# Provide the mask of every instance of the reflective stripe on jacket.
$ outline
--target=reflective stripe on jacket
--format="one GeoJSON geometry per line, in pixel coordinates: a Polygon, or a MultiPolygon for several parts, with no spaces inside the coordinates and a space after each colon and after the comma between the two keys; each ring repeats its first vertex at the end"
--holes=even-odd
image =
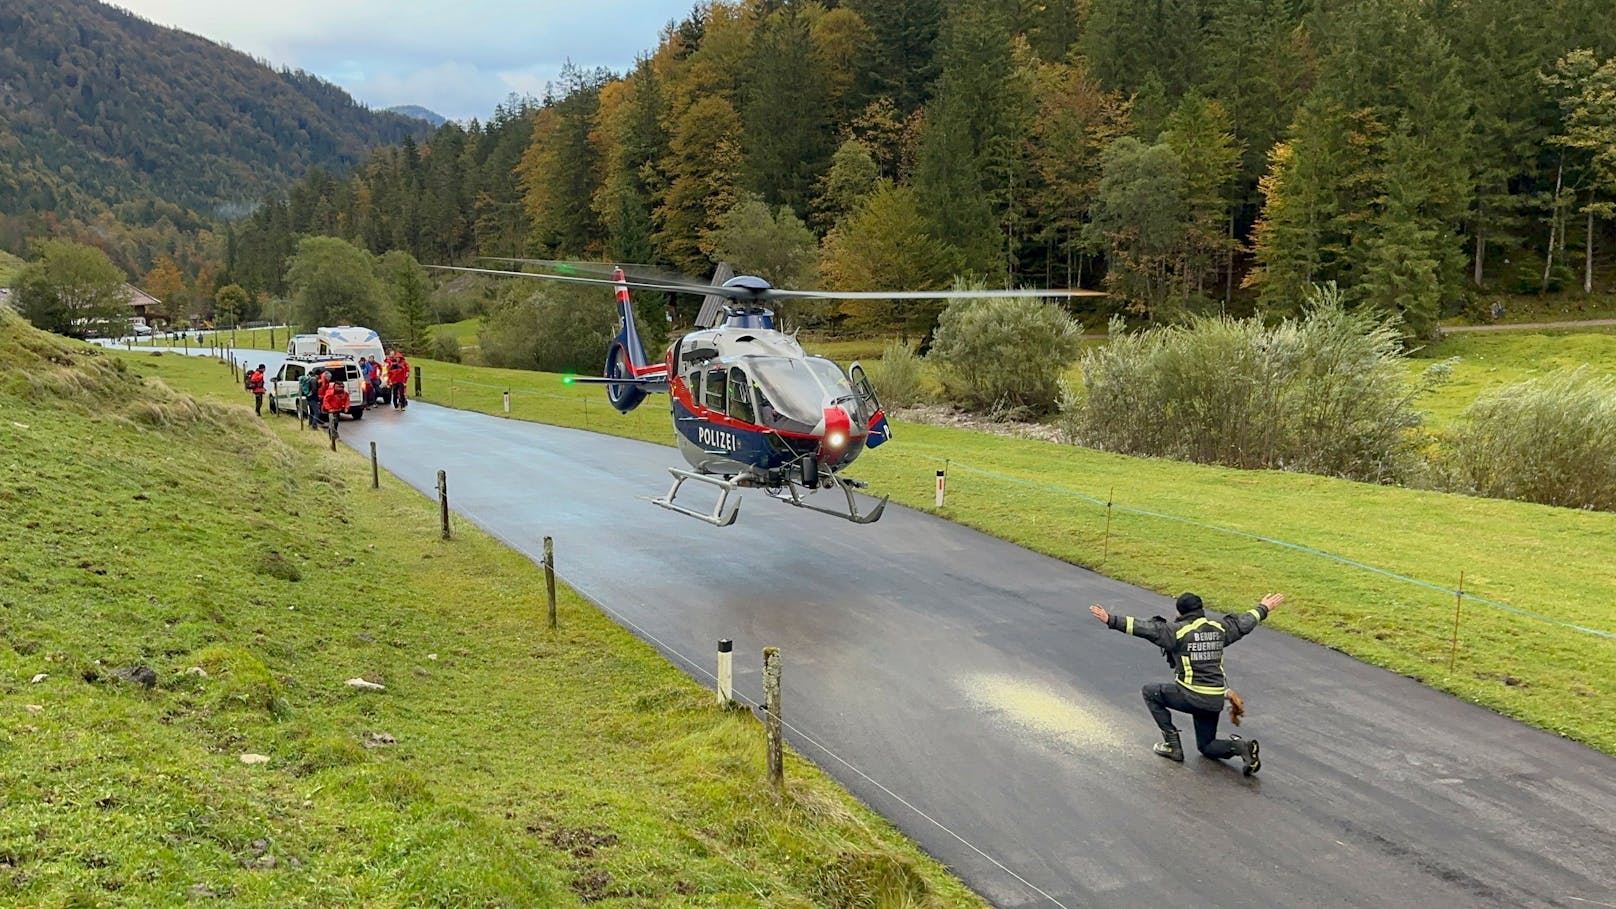
{"type": "Polygon", "coordinates": [[[1227,690],[1223,664],[1223,650],[1254,630],[1268,615],[1268,608],[1260,604],[1245,612],[1226,615],[1220,620],[1211,620],[1202,609],[1183,615],[1171,621],[1157,617],[1142,619],[1129,616],[1111,615],[1107,625],[1114,629],[1155,643],[1173,667],[1178,684],[1189,692],[1193,700],[1210,709],[1219,710],[1227,690]]]}

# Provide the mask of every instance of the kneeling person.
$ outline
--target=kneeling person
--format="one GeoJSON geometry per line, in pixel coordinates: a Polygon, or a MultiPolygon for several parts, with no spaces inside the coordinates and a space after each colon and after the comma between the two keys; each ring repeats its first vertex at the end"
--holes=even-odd
{"type": "Polygon", "coordinates": [[[1241,756],[1246,776],[1256,772],[1261,766],[1258,741],[1234,736],[1224,740],[1216,737],[1221,712],[1227,693],[1223,664],[1223,650],[1255,629],[1285,598],[1278,593],[1266,595],[1256,607],[1237,615],[1227,615],[1220,621],[1206,617],[1201,599],[1191,592],[1177,598],[1178,619],[1170,621],[1159,617],[1145,619],[1111,614],[1098,603],[1090,607],[1091,614],[1115,630],[1146,639],[1159,646],[1177,676],[1175,682],[1146,685],[1142,690],[1145,702],[1162,733],[1164,741],[1153,746],[1157,754],[1180,763],[1185,756],[1171,710],[1189,714],[1193,720],[1199,753],[1215,760],[1241,756]]]}

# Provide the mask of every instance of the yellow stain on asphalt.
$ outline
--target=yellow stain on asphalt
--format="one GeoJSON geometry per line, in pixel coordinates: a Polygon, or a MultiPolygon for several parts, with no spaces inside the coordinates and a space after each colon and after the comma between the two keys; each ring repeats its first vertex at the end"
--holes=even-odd
{"type": "Polygon", "coordinates": [[[1040,737],[1056,741],[1071,748],[1092,749],[1097,747],[1114,748],[1124,745],[1124,731],[1109,708],[1083,703],[1052,688],[1009,675],[981,674],[964,678],[962,687],[967,698],[980,707],[997,712],[1015,726],[1040,737]]]}

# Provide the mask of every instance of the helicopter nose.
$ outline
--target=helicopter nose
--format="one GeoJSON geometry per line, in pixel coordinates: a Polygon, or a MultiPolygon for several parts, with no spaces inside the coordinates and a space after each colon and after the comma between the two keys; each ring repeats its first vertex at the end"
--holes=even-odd
{"type": "Polygon", "coordinates": [[[824,434],[820,449],[820,459],[829,462],[838,460],[845,451],[850,440],[852,422],[850,416],[844,408],[838,405],[825,408],[823,418],[824,434]]]}

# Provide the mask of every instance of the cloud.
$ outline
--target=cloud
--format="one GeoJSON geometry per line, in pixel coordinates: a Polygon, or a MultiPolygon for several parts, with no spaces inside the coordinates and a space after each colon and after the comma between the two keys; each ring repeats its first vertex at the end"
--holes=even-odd
{"type": "Polygon", "coordinates": [[[593,0],[587,3],[521,2],[514,0],[465,0],[450,4],[417,0],[277,0],[271,3],[210,0],[117,0],[118,4],[147,19],[199,34],[278,64],[307,70],[337,83],[374,108],[406,103],[422,104],[452,118],[486,117],[511,91],[539,95],[568,59],[583,67],[605,66],[621,73],[631,66],[635,57],[654,48],[663,27],[689,13],[693,0],[593,0]]]}

